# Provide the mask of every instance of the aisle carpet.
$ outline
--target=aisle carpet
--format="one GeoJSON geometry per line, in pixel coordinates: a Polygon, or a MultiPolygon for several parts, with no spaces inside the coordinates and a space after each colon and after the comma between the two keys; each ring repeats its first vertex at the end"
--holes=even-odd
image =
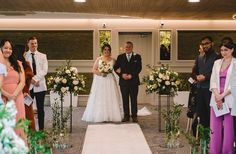
{"type": "Polygon", "coordinates": [[[84,143],[83,147],[82,154],[150,154],[152,153],[148,145],[141,129],[139,125],[137,124],[102,124],[98,125],[88,125],[87,129],[84,143]]]}

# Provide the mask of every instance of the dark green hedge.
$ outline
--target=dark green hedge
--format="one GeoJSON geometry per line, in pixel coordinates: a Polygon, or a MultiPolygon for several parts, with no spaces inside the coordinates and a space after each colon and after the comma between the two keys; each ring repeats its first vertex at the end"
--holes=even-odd
{"type": "Polygon", "coordinates": [[[39,47],[39,51],[46,53],[49,60],[63,60],[67,59],[76,60],[92,60],[93,58],[93,31],[91,30],[22,30],[12,31],[8,30],[6,31],[1,30],[0,33],[0,39],[5,39],[5,38],[9,39],[13,41],[13,44],[18,44],[25,45],[27,41],[28,38],[32,36],[36,36],[38,39],[39,47]]]}

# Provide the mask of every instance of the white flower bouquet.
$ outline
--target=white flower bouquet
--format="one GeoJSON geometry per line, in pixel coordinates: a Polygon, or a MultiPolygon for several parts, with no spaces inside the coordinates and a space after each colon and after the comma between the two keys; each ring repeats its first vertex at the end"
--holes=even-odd
{"type": "Polygon", "coordinates": [[[16,119],[15,119],[17,111],[16,112],[15,102],[13,101],[9,101],[5,106],[1,101],[0,104],[0,153],[3,154],[25,154],[29,152],[29,150],[25,144],[25,142],[15,133],[14,129],[16,125],[16,119]]]}
{"type": "Polygon", "coordinates": [[[155,92],[159,94],[165,94],[173,96],[177,94],[178,88],[179,84],[180,86],[180,81],[178,73],[170,70],[169,69],[168,65],[163,65],[163,64],[159,67],[152,67],[148,65],[149,70],[149,74],[148,75],[143,77],[143,81],[146,85],[146,92],[147,94],[155,92]]]}
{"type": "Polygon", "coordinates": [[[53,76],[49,76],[51,77],[47,78],[47,84],[49,89],[60,94],[64,94],[68,92],[78,95],[80,91],[84,91],[85,89],[85,78],[83,75],[79,75],[77,68],[75,67],[70,66],[70,60],[69,62],[68,60],[66,65],[61,67],[56,70],[56,74],[53,76]]]}
{"type": "Polygon", "coordinates": [[[110,64],[103,61],[100,63],[99,63],[98,67],[98,71],[103,75],[101,76],[105,77],[108,75],[106,74],[112,73],[113,69],[113,68],[110,64]]]}

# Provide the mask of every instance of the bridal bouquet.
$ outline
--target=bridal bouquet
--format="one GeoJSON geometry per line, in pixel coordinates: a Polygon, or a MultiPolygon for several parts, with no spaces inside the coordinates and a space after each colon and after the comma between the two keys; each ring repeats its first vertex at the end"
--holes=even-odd
{"type": "Polygon", "coordinates": [[[102,64],[101,62],[98,67],[98,71],[102,74],[103,77],[106,77],[108,75],[106,74],[112,73],[113,68],[110,64],[103,61],[102,60],[102,64]]]}
{"type": "Polygon", "coordinates": [[[159,67],[152,66],[154,67],[152,67],[148,65],[149,71],[150,71],[148,75],[143,77],[143,81],[146,85],[146,93],[151,93],[155,92],[159,94],[165,94],[173,96],[177,94],[178,88],[179,84],[180,86],[180,81],[178,73],[170,70],[169,69],[168,65],[163,65],[163,64],[159,67]]]}
{"type": "Polygon", "coordinates": [[[16,119],[15,119],[17,111],[15,106],[15,102],[14,101],[10,101],[5,105],[0,103],[0,153],[3,154],[24,154],[28,153],[29,150],[25,144],[25,142],[15,133],[14,129],[16,125],[16,119]]]}
{"type": "Polygon", "coordinates": [[[49,89],[60,94],[64,94],[68,92],[78,95],[80,91],[84,91],[85,89],[85,78],[83,75],[79,75],[77,68],[75,67],[70,66],[70,61],[67,61],[67,64],[57,69],[56,68],[56,73],[54,76],[50,76],[47,80],[47,84],[49,89]]]}

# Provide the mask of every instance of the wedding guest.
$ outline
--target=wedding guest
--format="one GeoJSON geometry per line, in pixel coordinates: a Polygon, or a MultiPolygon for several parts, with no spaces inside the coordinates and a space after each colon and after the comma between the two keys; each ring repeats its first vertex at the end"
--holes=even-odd
{"type": "Polygon", "coordinates": [[[200,118],[200,124],[201,124],[205,127],[209,127],[210,125],[210,105],[209,107],[211,96],[211,92],[209,91],[210,83],[210,79],[214,62],[215,62],[215,60],[219,58],[219,55],[214,51],[213,46],[214,45],[213,40],[210,36],[206,36],[201,39],[201,44],[203,48],[204,52],[204,56],[199,56],[197,60],[197,66],[196,70],[197,74],[196,73],[197,85],[197,95],[196,99],[197,103],[196,110],[196,117],[194,121],[194,123],[198,123],[198,119],[200,118]]]}
{"type": "Polygon", "coordinates": [[[142,63],[141,56],[133,51],[133,43],[129,41],[128,40],[125,44],[125,53],[119,55],[116,62],[114,66],[114,68],[119,76],[119,83],[122,96],[124,113],[124,118],[121,122],[126,122],[130,120],[129,97],[131,101],[131,106],[132,118],[133,122],[138,122],[137,115],[137,100],[139,85],[140,85],[139,74],[141,72],[142,68],[142,63]]]}
{"type": "Polygon", "coordinates": [[[31,81],[30,90],[30,94],[33,99],[36,98],[36,102],[38,118],[38,122],[39,130],[44,130],[44,118],[45,114],[44,109],[44,101],[47,88],[46,83],[45,77],[47,73],[48,69],[48,63],[46,54],[44,54],[38,51],[38,41],[36,37],[30,37],[27,42],[28,47],[29,49],[26,53],[25,59],[29,62],[32,69],[34,75],[31,81]]]}
{"type": "Polygon", "coordinates": [[[233,69],[233,65],[235,65],[236,64],[236,60],[233,56],[234,48],[234,44],[231,42],[223,42],[220,46],[220,51],[222,58],[216,61],[215,61],[212,72],[210,83],[210,89],[212,92],[211,100],[210,104],[211,108],[210,121],[210,127],[212,131],[212,133],[210,139],[210,153],[213,154],[233,154],[234,152],[234,133],[233,118],[231,114],[227,113],[218,117],[216,117],[216,112],[221,109],[223,108],[224,104],[230,109],[232,108],[234,102],[233,97],[231,93],[230,82],[231,74],[233,69]],[[218,109],[214,109],[214,106],[217,106],[218,109]]]}
{"type": "MultiPolygon", "coordinates": [[[[29,89],[31,82],[32,78],[34,75],[29,62],[25,60],[25,46],[23,45],[15,45],[14,48],[14,52],[16,56],[17,59],[22,62],[23,67],[25,72],[25,85],[23,89],[23,91],[24,97],[28,95],[30,95],[29,89]]],[[[30,104],[29,106],[25,104],[24,106],[25,106],[26,119],[30,121],[30,129],[35,130],[35,121],[34,117],[33,104],[30,104]]]]}
{"type": "Polygon", "coordinates": [[[196,103],[197,89],[197,81],[196,77],[197,71],[196,69],[198,68],[197,65],[198,62],[197,61],[199,56],[203,56],[204,54],[203,48],[202,45],[199,45],[199,54],[195,60],[194,66],[193,66],[191,75],[189,81],[191,83],[191,87],[189,95],[188,104],[188,106],[187,117],[192,119],[192,117],[193,119],[196,111],[196,105],[197,101],[196,103]]]}
{"type": "Polygon", "coordinates": [[[5,61],[3,57],[1,50],[0,53],[0,105],[4,104],[2,99],[1,94],[2,84],[4,76],[8,75],[7,74],[6,68],[5,61]]]}
{"type": "Polygon", "coordinates": [[[122,100],[120,92],[115,77],[113,73],[113,66],[115,62],[114,58],[111,57],[111,46],[108,44],[104,44],[102,48],[102,56],[98,57],[94,63],[92,71],[94,75],[93,81],[88,101],[87,106],[83,115],[82,119],[83,121],[92,122],[110,122],[108,121],[116,122],[120,122],[122,117],[121,114],[121,110],[120,106],[122,102],[122,100]],[[110,68],[109,71],[105,71],[105,67],[110,68]]]}
{"type": "MultiPolygon", "coordinates": [[[[21,63],[22,62],[17,61],[16,57],[15,56],[12,51],[13,46],[10,40],[4,39],[0,42],[0,46],[4,59],[6,63],[7,71],[7,75],[3,80],[2,90],[3,100],[4,100],[6,104],[8,100],[13,100],[15,101],[16,109],[17,109],[16,120],[17,121],[20,119],[24,119],[25,117],[25,110],[23,102],[23,95],[22,91],[25,84],[25,76],[23,67],[21,63]]],[[[19,136],[25,137],[24,133],[22,129],[16,129],[16,134],[21,135],[19,136]]]]}

